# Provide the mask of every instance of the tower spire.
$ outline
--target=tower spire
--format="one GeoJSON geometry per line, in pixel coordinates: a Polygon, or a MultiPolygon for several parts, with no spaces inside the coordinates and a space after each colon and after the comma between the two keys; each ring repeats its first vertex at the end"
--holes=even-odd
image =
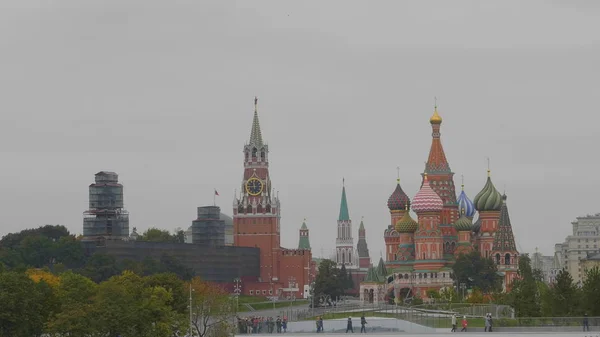
{"type": "Polygon", "coordinates": [[[432,128],[432,142],[430,150],[428,159],[426,163],[426,172],[431,173],[450,173],[450,168],[445,155],[442,145],[440,137],[440,128],[442,120],[437,111],[437,101],[434,108],[434,113],[430,119],[430,121],[432,128]]]}
{"type": "Polygon", "coordinates": [[[263,146],[263,141],[260,126],[257,109],[258,98],[255,95],[254,104],[254,114],[250,138],[249,145],[253,145],[259,148],[263,146]]]}
{"type": "Polygon", "coordinates": [[[343,179],[343,184],[342,195],[341,200],[339,217],[338,221],[345,221],[350,220],[349,215],[347,201],[345,187],[344,183],[345,179],[343,179]]]}

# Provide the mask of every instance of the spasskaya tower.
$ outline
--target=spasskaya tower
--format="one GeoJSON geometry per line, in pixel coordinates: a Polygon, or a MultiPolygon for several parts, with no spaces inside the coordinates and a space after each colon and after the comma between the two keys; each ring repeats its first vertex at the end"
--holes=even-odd
{"type": "Polygon", "coordinates": [[[280,206],[279,201],[273,193],[269,173],[268,145],[263,142],[257,110],[257,98],[254,100],[254,113],[249,142],[243,147],[244,165],[243,179],[239,196],[234,197],[233,207],[234,241],[234,246],[258,247],[260,251],[260,276],[259,283],[265,282],[271,286],[271,293],[274,283],[279,283],[281,279],[279,262],[281,253],[280,240],[280,206]]]}

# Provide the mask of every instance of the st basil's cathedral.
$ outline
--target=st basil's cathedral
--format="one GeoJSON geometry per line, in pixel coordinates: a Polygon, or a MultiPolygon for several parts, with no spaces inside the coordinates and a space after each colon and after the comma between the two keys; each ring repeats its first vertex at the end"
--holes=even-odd
{"type": "Polygon", "coordinates": [[[368,268],[366,277],[360,285],[360,301],[371,303],[383,302],[390,294],[396,299],[414,297],[427,298],[427,291],[455,287],[452,275],[452,266],[458,255],[478,251],[483,257],[490,258],[498,265],[498,272],[502,275],[504,289],[510,289],[510,284],[517,276],[519,254],[516,247],[508,211],[506,194],[501,195],[493,185],[489,168],[486,181],[481,191],[471,201],[465,193],[463,184],[457,199],[453,178],[454,174],[451,170],[442,146],[440,130],[442,119],[437,110],[437,105],[430,120],[432,131],[432,143],[422,179],[420,190],[411,200],[401,187],[399,178],[395,188],[387,203],[390,213],[390,223],[384,231],[384,237],[386,249],[385,261],[381,258],[377,266],[368,268]],[[411,209],[416,215],[416,221],[410,214],[411,209]]]}

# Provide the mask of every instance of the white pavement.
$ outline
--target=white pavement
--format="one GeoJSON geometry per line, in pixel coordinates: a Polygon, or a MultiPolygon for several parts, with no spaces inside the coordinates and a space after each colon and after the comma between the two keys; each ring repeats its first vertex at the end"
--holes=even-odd
{"type": "MultiPolygon", "coordinates": [[[[372,334],[360,334],[360,336],[369,337],[386,337],[407,336],[430,337],[438,337],[441,335],[455,335],[460,336],[465,334],[470,337],[487,337],[491,336],[500,337],[550,337],[548,336],[556,337],[560,336],[577,337],[600,337],[600,332],[590,332],[586,333],[582,332],[577,333],[573,332],[549,332],[543,333],[535,332],[529,333],[525,332],[521,333],[499,333],[493,332],[492,334],[483,332],[469,332],[467,333],[438,333],[434,334],[426,333],[416,333],[372,334]]],[[[276,336],[278,335],[288,337],[331,336],[338,336],[341,334],[323,333],[303,333],[301,334],[287,333],[285,334],[275,334],[253,335],[235,335],[240,337],[245,336],[276,336]]]]}

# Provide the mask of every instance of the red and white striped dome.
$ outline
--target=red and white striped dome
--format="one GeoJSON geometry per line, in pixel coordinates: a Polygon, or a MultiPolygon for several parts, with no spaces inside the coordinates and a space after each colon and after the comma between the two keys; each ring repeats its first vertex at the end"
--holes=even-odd
{"type": "Polygon", "coordinates": [[[412,210],[417,213],[424,212],[440,212],[443,208],[443,201],[439,196],[430,186],[427,175],[425,172],[424,176],[424,180],[421,188],[415,196],[412,201],[411,206],[412,210]]]}

